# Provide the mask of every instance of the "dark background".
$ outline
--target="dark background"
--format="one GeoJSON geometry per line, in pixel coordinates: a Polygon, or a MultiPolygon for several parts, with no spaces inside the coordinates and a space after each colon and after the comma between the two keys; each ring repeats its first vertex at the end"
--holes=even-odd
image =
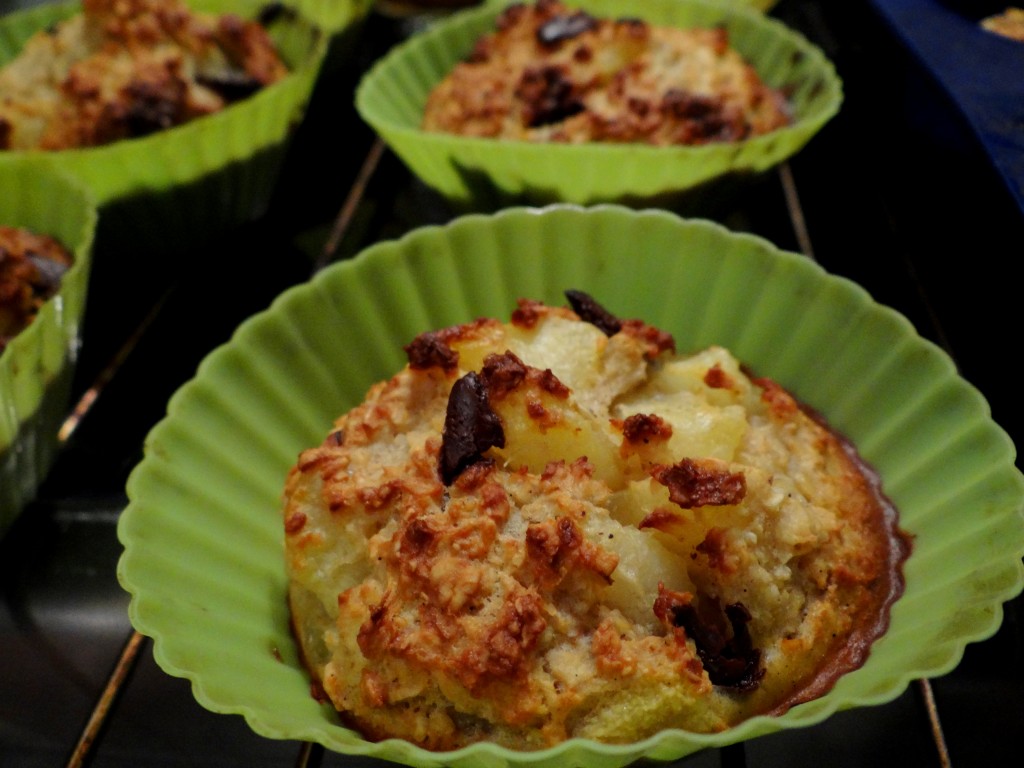
{"type": "MultiPolygon", "coordinates": [[[[158,262],[124,251],[101,226],[81,357],[73,387],[76,399],[92,387],[99,395],[66,444],[36,499],[0,539],[0,765],[31,768],[66,764],[130,636],[126,597],[116,582],[116,521],[125,504],[126,476],[141,458],[144,435],[163,414],[167,400],[212,348],[225,341],[242,319],[266,307],[284,287],[306,280],[321,261],[347,258],[369,243],[456,215],[385,150],[365,184],[357,179],[375,139],[352,110],[352,91],[363,69],[412,27],[409,21],[374,14],[360,32],[338,45],[294,140],[268,213],[243,228],[158,262]],[[329,234],[351,194],[341,245],[324,253],[329,234]]],[[[790,250],[808,249],[826,269],[861,283],[876,299],[902,311],[924,336],[947,348],[965,377],[987,395],[995,420],[1015,438],[1022,433],[1019,400],[1019,263],[1024,252],[1021,163],[1024,126],[1024,43],[992,42],[974,29],[982,3],[939,4],[936,0],[782,0],[772,12],[823,48],[844,81],[846,98],[841,112],[785,169],[750,184],[712,214],[733,229],[755,232],[790,250]],[[800,207],[787,204],[783,174],[792,176],[800,207]],[[810,241],[799,236],[801,217],[810,241]]],[[[145,641],[87,758],[96,766],[281,766],[297,764],[352,766],[373,764],[254,735],[240,717],[215,715],[195,704],[187,683],[159,671],[145,641]]],[[[940,766],[946,758],[933,736],[925,686],[914,685],[892,703],[842,713],[815,727],[767,737],[679,761],[685,766],[940,766]]],[[[998,635],[968,648],[957,670],[930,683],[950,761],[958,766],[1019,764],[1024,667],[1019,598],[1009,605],[998,635]]],[[[0,2],[0,13],[31,3],[0,2]]]]}

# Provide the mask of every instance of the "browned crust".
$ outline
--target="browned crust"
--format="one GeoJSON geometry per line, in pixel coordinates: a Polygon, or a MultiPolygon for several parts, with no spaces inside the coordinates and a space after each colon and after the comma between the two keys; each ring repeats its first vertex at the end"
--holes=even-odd
{"type": "MultiPolygon", "coordinates": [[[[373,739],[399,735],[433,749],[450,749],[489,735],[445,714],[456,707],[443,696],[466,696],[486,710],[479,719],[521,733],[538,731],[532,746],[554,743],[572,734],[573,692],[553,695],[536,675],[548,638],[582,594],[615,583],[619,555],[585,532],[593,501],[609,494],[586,459],[551,461],[540,473],[501,464],[500,453],[485,451],[446,485],[436,475],[442,440],[436,433],[415,444],[399,464],[379,464],[371,452],[408,431],[418,435],[432,422],[424,413],[441,410],[455,377],[442,365],[410,366],[401,374],[374,387],[366,401],[341,418],[320,447],[303,452],[288,483],[292,491],[303,476],[318,479],[320,502],[335,520],[367,520],[373,587],[354,586],[338,595],[339,609],[359,618],[355,654],[365,662],[343,716],[373,739]],[[519,517],[530,500],[545,500],[544,516],[519,517]],[[433,708],[437,715],[425,732],[415,707],[433,708]]],[[[713,684],[731,687],[753,702],[746,714],[778,712],[829,690],[838,675],[863,663],[871,643],[887,627],[889,606],[902,590],[901,564],[910,548],[878,483],[847,442],[827,428],[777,383],[758,379],[763,415],[797,440],[813,434],[812,448],[837,500],[836,514],[848,520],[851,531],[826,547],[838,546],[813,586],[848,613],[848,624],[834,624],[835,636],[814,638],[820,665],[780,695],[758,699],[760,649],[751,647],[746,606],[706,593],[672,591],[661,585],[651,608],[661,633],[645,634],[607,615],[586,616],[579,627],[590,639],[590,658],[598,676],[630,685],[670,678],[685,680],[697,696],[710,695],[713,684]],[[721,677],[709,681],[708,668],[721,677]]],[[[650,510],[637,527],[673,536],[704,506],[712,516],[745,500],[747,478],[724,460],[685,457],[675,463],[633,468],[666,487],[672,503],[650,510]]],[[[541,396],[567,398],[573,393],[552,372],[533,368],[508,351],[487,356],[480,373],[489,401],[521,396],[541,433],[554,412],[545,409],[541,396]]],[[[742,560],[730,540],[728,523],[716,524],[690,544],[692,560],[725,577],[738,572],[742,560]]],[[[638,414],[620,421],[623,460],[647,445],[665,445],[673,429],[656,414],[638,414]]],[[[482,320],[436,332],[428,348],[497,339],[495,321],[482,320]]],[[[311,528],[304,512],[286,506],[284,525],[289,551],[300,553],[311,528]]],[[[548,314],[566,314],[532,302],[519,302],[520,319],[533,327],[548,314]]],[[[735,388],[732,377],[714,366],[703,377],[708,387],[735,388]]],[[[324,687],[335,700],[341,694],[329,678],[324,687]]]]}
{"type": "Polygon", "coordinates": [[[65,70],[32,72],[41,81],[30,84],[11,79],[6,85],[13,91],[27,89],[29,97],[9,97],[0,107],[0,149],[60,149],[97,146],[166,129],[223,109],[227,105],[283,78],[288,72],[266,30],[257,23],[231,14],[216,16],[191,11],[181,0],[85,0],[82,11],[85,21],[83,35],[74,41],[51,30],[41,32],[27,44],[39,53],[51,48],[55,61],[70,61],[65,70]],[[52,92],[53,99],[35,99],[44,88],[52,92]],[[18,138],[21,125],[27,126],[24,138],[18,138]]]}
{"type": "Polygon", "coordinates": [[[847,468],[844,478],[847,486],[840,512],[849,520],[848,529],[871,533],[863,538],[858,548],[858,555],[835,569],[834,577],[838,590],[844,593],[858,620],[851,625],[849,634],[840,642],[834,643],[827,657],[815,674],[802,680],[792,696],[780,703],[768,714],[781,714],[797,704],[813,700],[827,693],[842,675],[863,665],[868,658],[872,644],[888,630],[892,605],[903,595],[905,587],[903,564],[911,554],[913,538],[900,527],[898,509],[883,490],[881,477],[874,468],[863,459],[852,442],[828,424],[822,415],[805,404],[798,403],[801,412],[822,428],[824,435],[822,449],[829,459],[847,468]]]}
{"type": "Polygon", "coordinates": [[[685,509],[689,509],[710,505],[718,506],[739,504],[747,493],[744,474],[731,471],[725,463],[712,459],[692,459],[686,458],[671,466],[659,466],[654,468],[651,473],[654,479],[669,489],[669,497],[672,502],[685,509]]]}
{"type": "Polygon", "coordinates": [[[763,83],[755,70],[731,49],[725,27],[695,30],[659,29],[639,19],[599,19],[554,0],[538,0],[534,5],[514,4],[497,17],[495,31],[480,38],[466,60],[432,91],[427,103],[423,124],[426,129],[476,136],[562,142],[600,141],[649,143],[659,145],[695,145],[718,141],[737,141],[784,126],[790,121],[784,96],[763,83]],[[695,63],[690,67],[677,64],[691,55],[695,63]]]}

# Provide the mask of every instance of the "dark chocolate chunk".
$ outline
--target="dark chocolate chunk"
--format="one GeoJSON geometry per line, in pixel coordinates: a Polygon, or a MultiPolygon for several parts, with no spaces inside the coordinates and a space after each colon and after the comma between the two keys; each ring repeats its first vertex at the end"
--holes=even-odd
{"type": "Polygon", "coordinates": [[[575,37],[596,27],[598,23],[596,19],[583,11],[579,11],[567,16],[563,15],[554,17],[538,28],[536,35],[538,41],[541,45],[550,46],[575,37]]]}
{"type": "Polygon", "coordinates": [[[126,89],[129,97],[129,105],[125,117],[125,124],[131,137],[140,137],[169,128],[181,122],[182,104],[181,94],[175,91],[173,87],[162,87],[149,82],[131,83],[126,89]]]}
{"type": "Polygon", "coordinates": [[[663,108],[672,115],[682,118],[701,119],[721,111],[722,107],[721,99],[687,92],[679,89],[669,89],[665,94],[663,102],[663,108]]]}
{"type": "Polygon", "coordinates": [[[621,330],[622,322],[608,311],[588,294],[582,291],[569,289],[564,293],[572,309],[581,319],[594,325],[608,336],[613,336],[621,330]]]}
{"type": "Polygon", "coordinates": [[[554,66],[544,66],[528,69],[523,72],[514,95],[524,103],[524,118],[528,127],[535,127],[557,123],[583,111],[585,108],[572,81],[561,67],[554,66]]]}
{"type": "Polygon", "coordinates": [[[490,406],[487,390],[479,376],[474,372],[470,372],[455,382],[449,397],[442,437],[442,443],[439,460],[439,472],[442,482],[449,486],[462,471],[483,458],[483,453],[492,447],[504,447],[505,437],[500,419],[490,406]]]}
{"type": "Polygon", "coordinates": [[[753,647],[748,627],[751,615],[744,605],[738,602],[726,606],[723,612],[716,600],[703,599],[700,612],[693,604],[672,606],[672,620],[675,625],[683,628],[689,638],[693,639],[703,666],[713,684],[746,692],[756,689],[766,670],[760,665],[761,651],[753,647]]]}
{"type": "Polygon", "coordinates": [[[196,82],[201,84],[216,92],[229,103],[238,101],[253,95],[261,89],[263,84],[258,80],[244,73],[221,72],[215,75],[196,73],[196,82]]]}

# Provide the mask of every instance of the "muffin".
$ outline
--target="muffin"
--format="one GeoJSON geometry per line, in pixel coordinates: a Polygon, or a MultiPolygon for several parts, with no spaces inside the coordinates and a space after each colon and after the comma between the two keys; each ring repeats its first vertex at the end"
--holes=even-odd
{"type": "Polygon", "coordinates": [[[903,590],[901,568],[909,547],[876,477],[850,444],[773,381],[755,376],[722,347],[677,356],[672,336],[639,320],[621,320],[581,292],[568,292],[571,310],[521,299],[508,324],[490,318],[419,335],[405,347],[409,363],[397,375],[372,387],[363,403],[339,418],[322,445],[302,452],[284,489],[283,521],[292,626],[313,681],[346,721],[371,739],[401,738],[432,750],[448,750],[483,740],[522,750],[540,749],[577,736],[612,743],[636,742],[668,727],[716,733],[757,714],[777,714],[828,691],[839,676],[860,666],[888,623],[889,607],[903,590]]]}
{"type": "Polygon", "coordinates": [[[800,150],[841,107],[842,85],[822,51],[778,21],[737,3],[708,0],[647,0],[641,4],[618,0],[567,0],[565,7],[550,2],[510,9],[508,1],[490,0],[430,26],[390,52],[367,72],[356,93],[357,110],[419,178],[459,209],[488,210],[516,204],[605,203],[709,212],[718,200],[727,201],[735,190],[800,150]],[[700,81],[669,41],[693,39],[708,44],[698,56],[724,64],[714,85],[732,94],[728,104],[709,91],[696,95],[662,81],[684,70],[691,87],[700,81]],[[551,45],[535,43],[528,22],[564,7],[568,29],[548,31],[551,45]],[[495,24],[511,15],[519,19],[514,39],[503,45],[495,24]],[[549,52],[550,65],[521,60],[530,49],[549,52]],[[635,65],[617,80],[606,75],[635,54],[635,65]],[[461,93],[440,84],[455,73],[461,93]],[[597,39],[615,43],[606,50],[588,45],[597,39]],[[734,53],[717,53],[723,40],[734,53]],[[492,60],[477,63],[482,48],[492,60]],[[509,60],[507,73],[494,63],[509,60]],[[657,66],[649,67],[655,55],[663,57],[657,66]],[[778,120],[778,127],[760,132],[778,120]]]}
{"type": "Polygon", "coordinates": [[[49,4],[0,18],[0,64],[5,70],[0,110],[7,149],[0,152],[0,166],[17,166],[41,155],[85,184],[103,210],[101,240],[131,253],[169,254],[198,245],[264,212],[293,131],[302,117],[326,49],[325,33],[296,11],[251,0],[178,0],[174,2],[91,0],[86,3],[49,4]]]}
{"type": "Polygon", "coordinates": [[[228,105],[282,79],[287,71],[267,33],[259,23],[231,14],[216,15],[193,12],[180,0],[84,0],[81,13],[35,34],[17,57],[0,70],[0,150],[44,149],[49,151],[100,145],[157,132],[224,109],[228,105]]]}
{"type": "Polygon", "coordinates": [[[80,342],[80,324],[84,313],[96,219],[95,205],[86,191],[72,179],[41,163],[26,163],[13,169],[0,166],[0,255],[0,532],[14,519],[44,477],[56,452],[59,425],[64,420],[80,342]]]}
{"type": "Polygon", "coordinates": [[[538,0],[534,5],[512,4],[497,17],[495,31],[478,40],[467,60],[462,62],[432,90],[425,107],[423,129],[470,136],[531,141],[644,143],[658,145],[698,145],[716,141],[741,141],[790,124],[790,110],[781,91],[768,87],[749,63],[729,43],[729,32],[724,26],[688,29],[655,25],[636,18],[603,19],[581,10],[571,9],[558,0],[538,0]]]}

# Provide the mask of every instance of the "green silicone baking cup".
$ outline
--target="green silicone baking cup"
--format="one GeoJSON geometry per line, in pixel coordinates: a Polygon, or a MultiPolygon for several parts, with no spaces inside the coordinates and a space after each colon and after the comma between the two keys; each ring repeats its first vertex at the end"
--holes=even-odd
{"type": "MultiPolygon", "coordinates": [[[[254,218],[263,211],[273,187],[288,139],[303,115],[326,50],[326,35],[319,27],[294,12],[279,14],[267,27],[290,71],[284,79],[219,112],[158,133],[97,147],[50,152],[0,150],[0,165],[17,165],[42,155],[61,169],[78,177],[91,191],[107,218],[108,211],[129,229],[134,247],[143,249],[189,233],[211,234],[254,218]]],[[[17,55],[30,35],[81,10],[79,2],[43,6],[0,18],[0,66],[17,55]]],[[[189,0],[191,8],[220,13],[231,12],[253,19],[266,4],[255,0],[189,0]]]]}
{"type": "Polygon", "coordinates": [[[676,147],[602,143],[562,144],[471,138],[419,129],[428,93],[472,48],[479,36],[493,29],[496,16],[506,4],[503,0],[490,0],[481,7],[455,14],[394,49],[367,73],[356,92],[356,105],[360,114],[419,178],[458,205],[477,208],[486,201],[544,203],[561,201],[585,204],[608,201],[642,205],[653,198],[689,191],[723,177],[743,177],[764,171],[796,153],[840,108],[843,87],[833,67],[820,50],[781,23],[743,5],[705,0],[646,0],[642,5],[621,0],[579,0],[567,3],[603,17],[638,16],[658,25],[685,27],[726,26],[732,45],[748,59],[766,82],[788,94],[794,119],[791,125],[749,140],[676,147]]]}
{"type": "Polygon", "coordinates": [[[5,529],[35,492],[50,465],[57,446],[57,426],[64,417],[80,339],[80,324],[84,313],[91,262],[91,252],[97,217],[92,197],[77,181],[42,164],[24,163],[14,168],[0,167],[0,224],[24,228],[54,237],[73,253],[74,261],[62,279],[59,291],[46,302],[31,324],[16,336],[0,354],[0,533],[5,529]]]}
{"type": "Polygon", "coordinates": [[[958,376],[949,357],[916,334],[909,322],[848,280],[829,275],[808,259],[710,222],[614,206],[582,208],[567,205],[469,216],[376,245],[281,295],[269,309],[243,323],[228,343],[211,353],[169,403],[167,416],[148,434],[144,458],[128,481],[129,505],[121,518],[119,580],[131,595],[130,618],[137,630],[154,638],[154,657],[168,673],[189,679],[198,702],[216,712],[241,714],[255,731],[268,737],[314,741],[340,753],[371,756],[416,766],[621,766],[641,758],[674,759],[700,749],[814,724],[840,709],[892,700],[916,677],[940,675],[957,665],[966,643],[990,636],[1001,623],[1001,604],[1024,587],[1024,479],[1014,466],[1015,446],[992,420],[984,397],[958,376]],[[485,316],[508,317],[519,296],[561,304],[567,287],[587,291],[620,317],[640,317],[673,333],[682,351],[723,344],[760,374],[773,377],[831,420],[878,470],[915,544],[905,567],[906,592],[892,609],[890,630],[875,643],[865,666],[844,676],[828,694],[777,717],[756,717],[718,735],[667,730],[639,743],[614,746],[576,739],[540,752],[518,752],[483,743],[449,753],[432,753],[396,739],[372,744],[344,726],[330,706],[315,702],[289,630],[279,499],[287,473],[302,448],[320,444],[336,417],[361,401],[370,385],[395,373],[406,363],[402,347],[420,332],[485,316]]]}
{"type": "Polygon", "coordinates": [[[294,8],[306,18],[310,20],[326,32],[333,33],[341,31],[353,23],[365,17],[370,11],[374,0],[286,0],[285,5],[294,8]]]}

